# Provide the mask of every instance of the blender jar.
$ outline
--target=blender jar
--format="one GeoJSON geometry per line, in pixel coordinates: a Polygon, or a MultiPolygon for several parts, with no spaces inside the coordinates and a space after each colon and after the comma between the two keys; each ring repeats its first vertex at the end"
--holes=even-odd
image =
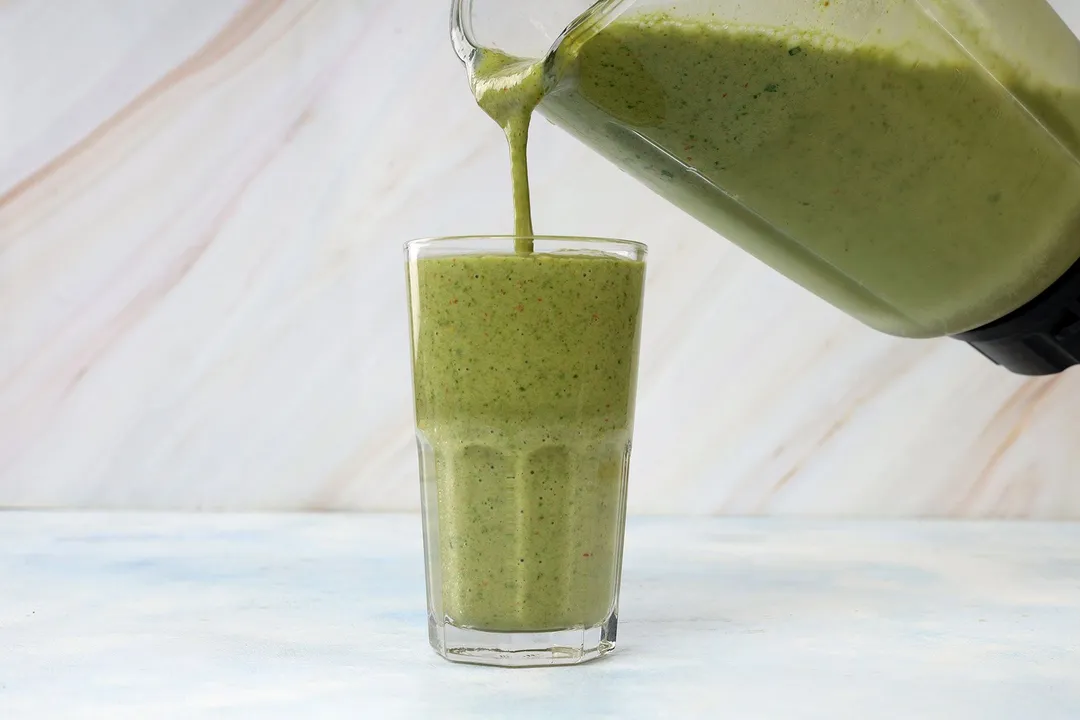
{"type": "Polygon", "coordinates": [[[1076,362],[1080,345],[1071,308],[1080,291],[1073,265],[1080,256],[1080,43],[1044,0],[667,0],[541,1],[455,0],[452,29],[456,50],[470,64],[488,48],[544,61],[546,94],[539,111],[685,211],[832,304],[880,331],[907,337],[960,336],[1018,373],[1053,372],[1076,362]]]}

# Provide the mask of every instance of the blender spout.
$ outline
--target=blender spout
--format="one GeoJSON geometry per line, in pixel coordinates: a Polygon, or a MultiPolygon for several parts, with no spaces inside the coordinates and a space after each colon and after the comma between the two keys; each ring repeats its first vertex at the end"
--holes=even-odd
{"type": "Polygon", "coordinates": [[[522,59],[540,60],[551,56],[564,40],[572,34],[579,38],[583,30],[598,30],[623,12],[637,4],[640,0],[451,0],[450,33],[455,52],[461,61],[468,66],[476,61],[476,54],[487,50],[497,50],[503,54],[522,59]]]}

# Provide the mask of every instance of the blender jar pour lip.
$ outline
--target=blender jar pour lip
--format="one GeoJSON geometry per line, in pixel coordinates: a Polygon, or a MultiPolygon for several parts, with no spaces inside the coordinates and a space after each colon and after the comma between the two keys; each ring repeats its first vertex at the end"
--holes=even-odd
{"type": "MultiPolygon", "coordinates": [[[[637,0],[596,0],[586,9],[568,20],[545,54],[548,64],[560,45],[571,33],[577,32],[588,25],[606,25],[634,5],[637,0]]],[[[468,64],[478,51],[484,50],[485,45],[477,41],[473,25],[474,9],[474,0],[452,0],[450,18],[450,31],[452,44],[457,55],[462,62],[468,64]]]]}
{"type": "Polygon", "coordinates": [[[461,61],[467,63],[478,49],[478,47],[473,39],[472,18],[472,0],[452,0],[450,20],[450,28],[451,40],[455,51],[461,61]]]}

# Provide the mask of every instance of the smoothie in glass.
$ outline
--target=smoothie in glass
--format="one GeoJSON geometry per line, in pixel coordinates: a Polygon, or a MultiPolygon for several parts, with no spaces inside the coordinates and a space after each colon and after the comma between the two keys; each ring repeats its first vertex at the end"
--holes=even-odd
{"type": "Polygon", "coordinates": [[[627,475],[632,429],[644,275],[644,247],[630,243],[536,238],[531,253],[514,252],[514,238],[419,241],[408,246],[416,425],[420,450],[433,644],[446,648],[446,630],[502,634],[591,633],[597,646],[489,648],[530,662],[578,661],[601,651],[605,626],[613,639],[621,556],[627,475]]]}

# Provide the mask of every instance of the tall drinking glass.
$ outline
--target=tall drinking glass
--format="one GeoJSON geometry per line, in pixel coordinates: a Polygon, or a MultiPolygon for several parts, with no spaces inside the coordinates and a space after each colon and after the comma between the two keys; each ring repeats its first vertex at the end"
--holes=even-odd
{"type": "Polygon", "coordinates": [[[615,643],[628,476],[638,363],[646,248],[638,243],[598,239],[535,237],[531,253],[516,251],[514,237],[472,237],[413,241],[406,245],[417,441],[420,462],[430,643],[448,660],[507,666],[574,664],[610,652],[615,643]]]}

